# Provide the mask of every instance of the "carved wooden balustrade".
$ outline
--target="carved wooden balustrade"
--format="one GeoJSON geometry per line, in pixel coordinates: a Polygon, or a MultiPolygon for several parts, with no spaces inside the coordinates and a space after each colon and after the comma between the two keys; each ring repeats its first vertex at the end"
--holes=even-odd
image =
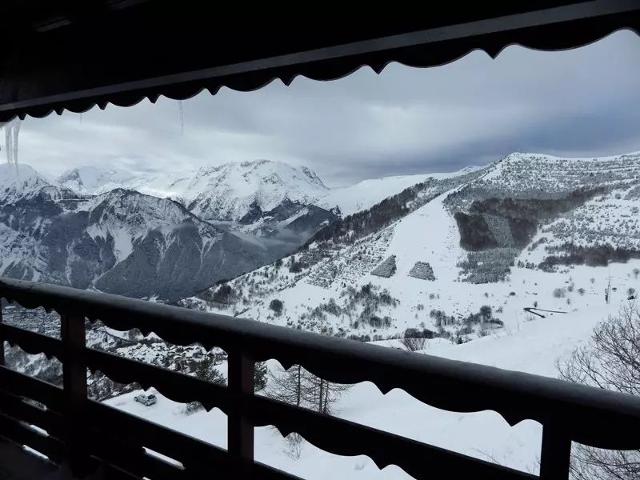
{"type": "Polygon", "coordinates": [[[631,396],[605,391],[548,378],[385,348],[239,319],[115,296],[2,278],[0,282],[0,297],[30,309],[40,307],[58,312],[61,317],[61,340],[30,332],[0,322],[0,345],[7,341],[30,353],[43,353],[63,361],[63,389],[0,366],[0,436],[45,454],[52,462],[69,464],[75,472],[88,471],[98,465],[108,478],[240,478],[283,479],[296,477],[254,461],[253,427],[273,424],[283,435],[296,432],[321,449],[340,455],[367,455],[380,467],[395,464],[416,478],[491,479],[568,479],[571,441],[606,449],[640,449],[640,401],[631,396]],[[529,418],[543,424],[540,477],[524,473],[342,419],[320,414],[253,394],[253,362],[276,359],[285,366],[300,365],[320,377],[337,383],[373,382],[384,394],[394,388],[401,388],[422,402],[448,411],[471,412],[494,410],[512,425],[529,418]],[[222,449],[91,400],[87,398],[87,370],[99,370],[117,382],[153,386],[165,396],[179,402],[200,401],[207,409],[218,407],[228,415],[228,450],[222,449]],[[116,330],[140,329],[145,334],[152,332],[170,343],[181,345],[199,343],[207,348],[222,347],[228,354],[228,386],[219,386],[186,375],[89,348],[85,346],[85,320],[99,321],[116,330]],[[176,460],[181,466],[147,453],[144,447],[176,460]]]}

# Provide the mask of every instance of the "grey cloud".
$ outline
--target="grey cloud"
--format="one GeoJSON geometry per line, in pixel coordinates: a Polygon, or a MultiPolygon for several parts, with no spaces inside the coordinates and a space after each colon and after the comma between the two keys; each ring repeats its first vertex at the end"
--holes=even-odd
{"type": "Polygon", "coordinates": [[[80,116],[73,114],[26,121],[21,132],[20,160],[52,174],[70,167],[92,163],[139,170],[180,170],[208,164],[264,158],[311,166],[330,184],[343,184],[369,177],[458,169],[465,165],[486,163],[512,151],[536,151],[569,155],[604,155],[640,149],[640,38],[630,32],[619,32],[593,45],[566,52],[538,52],[510,46],[495,60],[477,51],[449,65],[428,69],[413,69],[392,63],[379,76],[366,67],[341,80],[323,83],[298,77],[289,88],[277,81],[256,92],[236,92],[224,89],[214,96],[204,93],[183,103],[183,129],[177,102],[162,98],[154,105],[146,101],[129,108],[108,107],[105,111],[95,109],[80,116]]]}

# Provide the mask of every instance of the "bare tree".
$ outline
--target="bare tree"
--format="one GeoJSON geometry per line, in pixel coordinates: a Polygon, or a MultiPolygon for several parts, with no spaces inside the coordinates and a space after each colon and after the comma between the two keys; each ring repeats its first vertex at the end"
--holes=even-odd
{"type": "Polygon", "coordinates": [[[265,393],[268,397],[300,407],[310,409],[322,413],[329,414],[332,406],[341,394],[349,386],[331,383],[312,374],[300,366],[296,365],[287,370],[283,369],[269,370],[268,388],[265,389],[265,393]]]}
{"type": "Polygon", "coordinates": [[[292,431],[285,439],[285,443],[286,447],[284,451],[287,455],[296,460],[300,458],[302,451],[304,440],[302,436],[292,431]]]}
{"type": "Polygon", "coordinates": [[[422,337],[406,337],[400,339],[400,343],[409,351],[416,352],[414,351],[424,350],[426,342],[426,338],[422,337]]]}
{"type": "MultiPolygon", "coordinates": [[[[560,376],[567,380],[634,395],[640,395],[640,308],[635,304],[630,304],[621,308],[618,315],[597,326],[589,343],[576,349],[568,360],[559,364],[560,376]]],[[[575,444],[572,451],[572,462],[571,469],[573,478],[580,480],[632,480],[640,478],[640,450],[628,451],[613,451],[597,449],[575,444]]]]}

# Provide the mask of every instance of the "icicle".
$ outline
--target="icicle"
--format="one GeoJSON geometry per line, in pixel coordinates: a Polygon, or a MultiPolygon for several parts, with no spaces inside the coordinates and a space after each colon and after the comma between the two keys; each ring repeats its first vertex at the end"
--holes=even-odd
{"type": "Polygon", "coordinates": [[[10,122],[4,124],[5,142],[4,147],[5,145],[5,153],[7,161],[7,163],[11,164],[12,163],[11,150],[11,140],[12,138],[10,122]]]}
{"type": "Polygon", "coordinates": [[[182,100],[178,100],[179,111],[179,115],[181,131],[181,134],[183,137],[184,133],[184,115],[183,104],[182,100]]]}
{"type": "Polygon", "coordinates": [[[5,135],[5,153],[8,163],[17,166],[18,164],[18,140],[21,122],[18,118],[4,124],[3,124],[5,135]]]}
{"type": "Polygon", "coordinates": [[[12,122],[12,158],[13,162],[17,170],[18,164],[18,141],[19,133],[22,121],[17,119],[12,122]]]}

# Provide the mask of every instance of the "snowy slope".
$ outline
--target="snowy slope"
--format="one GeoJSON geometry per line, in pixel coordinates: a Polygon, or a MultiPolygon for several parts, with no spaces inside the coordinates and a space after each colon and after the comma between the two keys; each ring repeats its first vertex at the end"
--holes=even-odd
{"type": "MultiPolygon", "coordinates": [[[[465,254],[459,246],[459,234],[455,221],[442,204],[447,194],[442,194],[421,208],[399,221],[394,227],[394,232],[385,256],[396,255],[397,275],[408,275],[415,263],[421,259],[432,266],[436,278],[442,281],[454,282],[458,278],[454,267],[465,254]],[[422,241],[416,241],[416,235],[422,236],[422,241]]],[[[418,283],[424,280],[415,279],[418,283]]]]}
{"type": "MultiPolygon", "coordinates": [[[[223,304],[215,301],[215,288],[207,294],[184,301],[185,305],[211,311],[239,314],[260,320],[334,335],[373,339],[403,336],[407,329],[428,329],[432,334],[457,341],[466,341],[486,334],[485,327],[468,318],[486,305],[492,308],[493,316],[504,323],[507,313],[514,315],[535,302],[535,295],[526,297],[528,304],[521,301],[522,291],[533,292],[541,290],[532,279],[543,273],[548,276],[544,283],[553,285],[550,291],[575,283],[568,278],[577,265],[543,268],[542,261],[550,255],[565,255],[564,250],[553,251],[573,239],[578,244],[596,248],[605,243],[630,250],[631,258],[640,257],[640,225],[637,221],[640,204],[640,155],[633,154],[601,159],[563,159],[536,154],[512,154],[458,183],[427,183],[429,190],[407,197],[416,210],[393,209],[400,214],[386,223],[376,220],[381,227],[364,236],[350,234],[322,236],[295,255],[283,259],[281,265],[269,265],[229,282],[234,294],[230,302],[223,304]],[[428,265],[436,279],[417,278],[412,272],[420,265],[428,265]],[[464,237],[476,235],[490,241],[477,247],[465,245],[464,237]],[[386,262],[395,266],[388,278],[376,274],[378,267],[386,262]],[[278,315],[268,307],[275,298],[285,303],[282,315],[278,315]],[[459,214],[471,219],[463,232],[459,214]],[[438,184],[447,188],[443,193],[438,184]]],[[[349,228],[359,228],[374,214],[365,214],[349,228]]],[[[601,269],[594,268],[593,276],[600,275],[614,264],[605,262],[601,269]]],[[[545,305],[559,302],[553,298],[544,298],[545,305]]],[[[500,329],[497,321],[491,328],[500,329]]]]}
{"type": "Polygon", "coordinates": [[[458,176],[478,170],[482,167],[466,167],[458,171],[449,173],[436,173],[386,177],[374,179],[367,179],[350,186],[331,189],[326,195],[318,200],[318,205],[328,209],[338,207],[344,216],[350,215],[359,211],[367,209],[387,198],[415,185],[423,182],[430,178],[435,179],[443,179],[458,176]]]}
{"type": "Polygon", "coordinates": [[[484,189],[487,194],[497,194],[518,197],[530,197],[535,196],[552,197],[581,188],[604,187],[619,187],[636,184],[640,179],[640,152],[601,158],[565,158],[536,153],[523,153],[515,152],[492,164],[483,176],[470,183],[469,189],[484,189]]]}
{"type": "Polygon", "coordinates": [[[521,261],[541,263],[553,248],[562,253],[564,244],[570,243],[575,246],[587,248],[602,245],[610,245],[614,247],[631,251],[640,251],[640,202],[639,187],[615,189],[597,196],[557,219],[542,227],[534,239],[530,248],[525,251],[521,257],[521,261]]]}
{"type": "MultiPolygon", "coordinates": [[[[537,254],[536,265],[548,254],[543,243],[530,250],[543,234],[551,245],[573,231],[592,243],[607,240],[619,245],[634,245],[638,236],[635,158],[627,167],[606,173],[604,166],[600,183],[607,183],[606,191],[543,224],[528,246],[522,250],[504,281],[475,284],[461,281],[459,263],[469,253],[460,246],[460,232],[454,216],[460,197],[469,200],[467,207],[477,200],[521,190],[518,177],[526,164],[521,156],[515,164],[512,160],[492,166],[481,177],[445,192],[388,226],[354,242],[327,249],[319,243],[284,260],[281,266],[266,266],[228,283],[237,298],[227,306],[205,296],[189,300],[190,306],[216,312],[233,313],[262,321],[334,335],[379,338],[384,345],[401,347],[396,339],[410,328],[436,331],[437,337],[426,342],[426,353],[553,377],[558,376],[556,363],[589,338],[595,325],[628,303],[628,289],[640,289],[640,261],[633,258],[625,263],[610,263],[604,266],[571,265],[548,271],[518,265],[537,254]],[[487,304],[504,325],[490,330],[465,330],[465,316],[478,310],[487,304]],[[417,261],[430,263],[436,279],[432,281],[408,276],[417,261]],[[394,256],[396,271],[388,278],[370,274],[376,266],[394,256]],[[430,311],[438,310],[453,318],[455,324],[445,326],[442,333],[430,311]],[[523,310],[533,306],[562,312],[539,318],[523,310]],[[274,298],[284,302],[281,316],[268,307],[274,298]],[[389,323],[363,323],[363,312],[371,318],[389,318],[389,323]],[[371,291],[365,303],[353,305],[358,292],[371,291]],[[603,293],[610,283],[612,288],[610,302],[606,303],[603,293]],[[384,303],[379,300],[383,294],[397,301],[384,303]],[[297,271],[288,267],[293,262],[304,265],[297,271]],[[625,242],[614,237],[617,230],[625,242]],[[595,229],[592,238],[585,234],[595,229]]],[[[398,389],[383,396],[372,384],[362,383],[347,391],[337,405],[338,416],[532,473],[538,473],[541,436],[541,426],[528,420],[512,427],[493,411],[470,414],[451,413],[425,406],[398,389]]],[[[286,442],[273,430],[259,428],[255,443],[260,460],[307,478],[410,479],[402,470],[392,466],[381,471],[366,457],[347,458],[327,454],[305,442],[299,460],[290,455],[286,442]]],[[[520,198],[535,199],[547,194],[537,186],[546,185],[557,195],[594,185],[591,174],[597,175],[598,162],[584,160],[577,165],[559,160],[548,174],[530,178],[531,193],[520,198]]],[[[159,418],[190,434],[224,445],[224,439],[206,434],[225,421],[220,412],[200,413],[197,421],[180,416],[178,405],[163,398],[157,415],[140,408],[124,397],[114,402],[125,409],[150,418],[159,418]]],[[[545,172],[545,160],[532,160],[541,174],[545,172]]],[[[605,160],[616,166],[616,160],[605,160]]]]}
{"type": "MultiPolygon", "coordinates": [[[[399,434],[424,442],[535,474],[538,473],[542,428],[536,422],[524,421],[511,428],[496,412],[462,413],[448,412],[424,405],[399,389],[384,395],[371,383],[360,383],[346,391],[336,405],[335,412],[339,417],[399,434]]],[[[589,285],[587,294],[581,295],[575,292],[568,296],[574,301],[569,313],[531,319],[520,309],[511,309],[505,329],[458,346],[438,339],[428,341],[425,352],[434,355],[547,376],[557,377],[556,363],[589,338],[595,325],[617,311],[626,301],[622,295],[617,296],[608,306],[598,293],[605,280],[600,278],[592,286],[588,279],[590,269],[583,267],[574,273],[577,284],[589,285]]],[[[329,477],[339,479],[411,479],[401,468],[388,467],[380,471],[374,463],[365,456],[343,457],[326,453],[305,442],[298,458],[277,431],[268,427],[256,428],[256,456],[258,460],[311,480],[329,477]]],[[[158,404],[147,409],[132,400],[138,391],[107,401],[110,405],[170,427],[222,447],[226,446],[225,426],[226,418],[219,410],[197,412],[191,415],[184,415],[184,406],[160,396],[158,404]]],[[[525,273],[513,280],[513,287],[518,287],[518,299],[512,301],[520,305],[528,304],[535,298],[553,298],[549,289],[555,284],[554,276],[540,272],[525,285],[521,283],[529,275],[525,273]],[[536,284],[542,286],[536,293],[527,290],[536,284]]],[[[639,266],[639,262],[628,265],[617,265],[608,271],[617,285],[628,284],[630,269],[639,266]]]]}

